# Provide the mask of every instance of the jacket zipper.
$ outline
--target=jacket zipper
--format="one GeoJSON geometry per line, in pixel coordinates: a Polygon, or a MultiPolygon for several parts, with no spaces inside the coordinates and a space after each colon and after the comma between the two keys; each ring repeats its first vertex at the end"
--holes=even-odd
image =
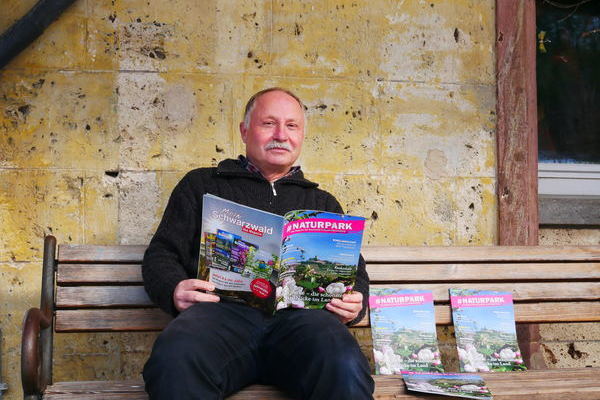
{"type": "Polygon", "coordinates": [[[276,196],[277,196],[277,192],[275,188],[275,183],[273,182],[269,182],[271,189],[272,195],[269,199],[269,202],[270,212],[274,212],[276,196]]]}

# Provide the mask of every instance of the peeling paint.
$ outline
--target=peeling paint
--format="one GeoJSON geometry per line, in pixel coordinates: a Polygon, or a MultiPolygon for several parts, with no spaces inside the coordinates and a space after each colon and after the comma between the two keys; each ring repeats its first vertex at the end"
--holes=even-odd
{"type": "Polygon", "coordinates": [[[429,178],[436,179],[447,176],[448,174],[446,170],[448,160],[444,152],[440,150],[436,149],[432,149],[427,152],[427,156],[425,160],[425,166],[426,174],[429,178]]]}

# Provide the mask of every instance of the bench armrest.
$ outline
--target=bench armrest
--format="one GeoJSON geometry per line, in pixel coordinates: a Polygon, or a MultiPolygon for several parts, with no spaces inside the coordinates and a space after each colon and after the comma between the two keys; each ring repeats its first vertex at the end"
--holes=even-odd
{"type": "Polygon", "coordinates": [[[43,348],[44,341],[40,339],[40,334],[47,329],[51,329],[52,317],[45,315],[39,308],[32,308],[26,313],[23,324],[23,331],[21,349],[21,371],[23,391],[25,396],[40,396],[47,384],[47,371],[43,371],[44,358],[51,354],[48,350],[43,348]]]}

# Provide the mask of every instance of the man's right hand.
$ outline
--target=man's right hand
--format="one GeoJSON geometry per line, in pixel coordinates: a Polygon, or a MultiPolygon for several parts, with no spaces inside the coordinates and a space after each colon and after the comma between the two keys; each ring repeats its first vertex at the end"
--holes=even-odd
{"type": "Polygon", "coordinates": [[[207,281],[196,279],[187,279],[178,283],[174,291],[173,296],[174,304],[176,309],[181,312],[197,302],[219,302],[220,298],[215,295],[201,292],[197,290],[207,291],[211,291],[215,290],[215,285],[207,281]]]}

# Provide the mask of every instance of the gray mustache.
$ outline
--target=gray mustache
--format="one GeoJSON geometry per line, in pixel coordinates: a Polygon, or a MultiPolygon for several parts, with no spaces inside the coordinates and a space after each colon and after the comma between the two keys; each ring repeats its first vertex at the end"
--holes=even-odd
{"type": "Polygon", "coordinates": [[[268,150],[276,148],[286,149],[285,150],[291,151],[291,149],[290,145],[286,142],[270,142],[270,143],[266,145],[265,149],[268,150]]]}

